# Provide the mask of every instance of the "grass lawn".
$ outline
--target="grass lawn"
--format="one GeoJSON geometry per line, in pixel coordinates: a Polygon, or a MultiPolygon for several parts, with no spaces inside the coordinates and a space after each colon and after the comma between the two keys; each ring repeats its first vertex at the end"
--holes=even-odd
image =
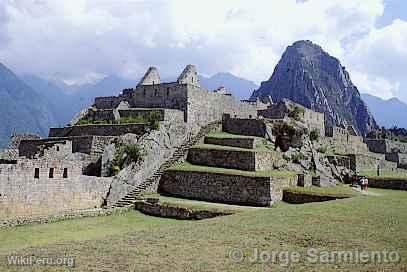
{"type": "Polygon", "coordinates": [[[246,176],[255,177],[284,177],[295,176],[297,173],[286,170],[276,170],[254,171],[246,171],[233,169],[213,167],[194,165],[187,162],[183,162],[175,165],[167,170],[189,171],[215,173],[246,176]]]}
{"type": "Polygon", "coordinates": [[[407,205],[407,192],[401,191],[369,189],[381,196],[361,196],[333,201],[300,205],[292,205],[280,202],[272,208],[246,211],[232,215],[199,221],[180,221],[146,216],[136,212],[130,212],[124,215],[73,220],[45,225],[36,225],[20,227],[0,231],[0,271],[243,271],[407,271],[407,214],[404,209],[407,205]],[[401,262],[384,264],[370,263],[322,262],[312,263],[307,260],[307,251],[314,248],[317,252],[328,251],[372,251],[397,250],[401,262]],[[5,261],[7,255],[66,256],[75,258],[76,268],[69,270],[65,267],[26,267],[6,266],[5,261]],[[298,252],[300,259],[287,267],[283,266],[286,253],[298,252]],[[251,256],[257,251],[265,252],[263,260],[252,261],[251,256]],[[278,259],[267,257],[277,253],[284,254],[278,259]]]}
{"type": "Polygon", "coordinates": [[[233,213],[245,211],[253,209],[265,209],[261,207],[249,207],[245,206],[231,205],[219,203],[214,203],[202,201],[186,199],[179,198],[166,196],[161,195],[157,193],[144,193],[142,197],[147,198],[159,198],[161,204],[166,204],[172,206],[182,207],[191,209],[196,211],[203,210],[219,212],[229,212],[233,213]]]}
{"type": "Polygon", "coordinates": [[[351,197],[355,196],[360,195],[360,193],[356,191],[349,186],[343,185],[345,186],[337,186],[319,187],[315,186],[303,187],[291,187],[284,190],[294,193],[302,193],[312,195],[326,196],[345,197],[351,197]]]}
{"type": "Polygon", "coordinates": [[[377,171],[371,170],[373,171],[363,171],[359,174],[367,177],[378,178],[378,177],[386,179],[407,179],[407,170],[399,169],[398,169],[394,171],[380,171],[380,176],[377,176],[377,171]]]}
{"type": "Polygon", "coordinates": [[[260,138],[258,137],[252,136],[248,136],[236,134],[233,134],[225,132],[215,131],[217,132],[212,132],[206,135],[207,137],[222,138],[222,139],[226,138],[235,138],[233,139],[240,138],[260,138]]]}

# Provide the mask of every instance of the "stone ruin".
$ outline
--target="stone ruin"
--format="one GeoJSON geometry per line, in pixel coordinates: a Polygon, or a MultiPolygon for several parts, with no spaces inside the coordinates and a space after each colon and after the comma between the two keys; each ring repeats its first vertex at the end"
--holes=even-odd
{"type": "Polygon", "coordinates": [[[106,207],[120,207],[133,204],[141,192],[158,190],[167,194],[210,201],[248,205],[268,206],[281,199],[282,188],[298,184],[324,186],[343,181],[343,176],[354,171],[373,170],[379,165],[382,169],[394,169],[407,165],[407,148],[401,143],[395,143],[384,140],[363,139],[350,127],[325,127],[324,114],[313,111],[289,100],[273,103],[272,98],[261,101],[236,101],[228,91],[221,87],[213,91],[208,91],[200,85],[195,66],[188,65],[175,82],[161,82],[158,70],[152,66],[134,88],[124,89],[119,96],[97,97],[91,107],[80,112],[66,127],[50,129],[48,138],[42,139],[34,135],[14,135],[8,149],[0,152],[0,219],[13,217],[106,207]],[[117,173],[112,174],[112,167],[121,146],[138,145],[144,154],[135,162],[127,161],[117,173]],[[194,165],[243,171],[247,174],[232,174],[190,171],[170,171],[168,167],[185,160],[194,165]],[[254,173],[269,169],[282,169],[296,173],[288,177],[264,176],[259,177],[254,173]],[[228,139],[205,137],[212,130],[241,135],[228,139]],[[265,141],[271,149],[264,152],[257,149],[259,142],[265,141]],[[153,114],[159,125],[155,129],[146,120],[153,114]],[[204,149],[195,147],[200,142],[207,145],[204,149]],[[220,146],[220,148],[208,148],[207,144],[220,146]],[[128,123],[122,120],[141,120],[128,123]],[[243,150],[231,150],[227,148],[239,148],[243,150]]]}

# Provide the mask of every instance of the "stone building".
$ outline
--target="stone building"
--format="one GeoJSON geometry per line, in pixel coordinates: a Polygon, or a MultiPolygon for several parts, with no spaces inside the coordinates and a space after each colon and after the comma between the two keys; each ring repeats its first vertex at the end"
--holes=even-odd
{"type": "Polygon", "coordinates": [[[181,74],[175,82],[162,83],[157,70],[155,67],[150,67],[146,73],[134,89],[126,89],[121,96],[113,97],[99,97],[95,99],[94,107],[97,109],[112,109],[116,107],[123,101],[127,101],[130,108],[158,108],[173,109],[182,111],[184,115],[184,121],[188,123],[201,126],[216,120],[220,120],[223,114],[226,113],[239,117],[246,118],[250,116],[256,117],[258,108],[263,106],[256,104],[237,101],[225,90],[219,89],[213,91],[209,91],[200,86],[199,78],[194,65],[187,65],[181,74]]]}
{"type": "Polygon", "coordinates": [[[284,119],[289,117],[293,117],[303,122],[303,124],[307,127],[309,131],[316,130],[318,131],[320,136],[325,136],[325,120],[324,113],[316,112],[292,101],[288,99],[284,99],[278,103],[272,104],[265,109],[258,110],[258,115],[265,118],[274,119],[284,119]]]}
{"type": "Polygon", "coordinates": [[[21,157],[12,161],[0,161],[0,219],[4,219],[25,216],[41,215],[76,210],[94,208],[100,207],[104,203],[106,195],[110,186],[110,181],[107,179],[82,175],[86,156],[87,155],[79,153],[72,153],[72,141],[58,141],[38,149],[36,153],[31,158],[21,157]]]}

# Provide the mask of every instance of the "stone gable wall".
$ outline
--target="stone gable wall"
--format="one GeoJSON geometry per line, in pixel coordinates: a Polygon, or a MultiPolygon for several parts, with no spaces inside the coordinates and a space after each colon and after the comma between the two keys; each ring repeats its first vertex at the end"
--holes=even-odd
{"type": "Polygon", "coordinates": [[[392,153],[397,152],[405,154],[407,154],[407,143],[406,143],[395,141],[384,139],[371,139],[367,138],[366,140],[365,138],[365,143],[367,144],[370,151],[372,152],[384,154],[387,153],[392,153]]]}

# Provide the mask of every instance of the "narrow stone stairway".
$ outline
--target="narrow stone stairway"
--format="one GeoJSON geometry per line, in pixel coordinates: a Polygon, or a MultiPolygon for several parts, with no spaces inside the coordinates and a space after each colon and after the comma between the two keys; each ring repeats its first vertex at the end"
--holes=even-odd
{"type": "Polygon", "coordinates": [[[172,166],[176,163],[182,161],[190,148],[194,145],[198,143],[202,138],[210,132],[218,127],[221,121],[215,121],[201,128],[199,132],[194,136],[189,139],[180,146],[169,159],[160,166],[158,170],[154,172],[154,174],[141,183],[121,199],[109,208],[121,208],[128,207],[132,205],[136,202],[139,197],[141,193],[145,192],[157,183],[158,183],[161,177],[165,170],[172,166]]]}

